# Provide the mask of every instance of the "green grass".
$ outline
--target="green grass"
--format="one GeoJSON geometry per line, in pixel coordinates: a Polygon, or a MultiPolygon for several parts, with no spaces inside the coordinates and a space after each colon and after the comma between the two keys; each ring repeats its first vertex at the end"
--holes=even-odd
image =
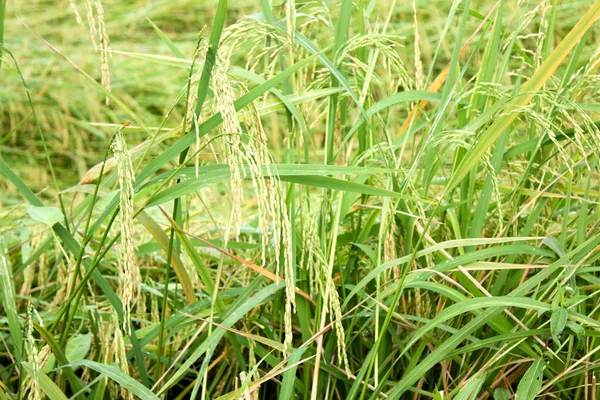
{"type": "Polygon", "coordinates": [[[596,398],[599,363],[600,237],[598,48],[600,1],[392,1],[287,2],[99,0],[0,2],[0,227],[0,399],[208,398],[231,399],[473,399],[596,398]]]}

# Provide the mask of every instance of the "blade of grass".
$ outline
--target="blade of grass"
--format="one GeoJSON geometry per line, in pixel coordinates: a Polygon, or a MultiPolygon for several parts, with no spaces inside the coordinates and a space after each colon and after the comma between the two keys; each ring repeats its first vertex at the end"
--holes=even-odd
{"type": "Polygon", "coordinates": [[[147,20],[158,35],[161,39],[167,46],[176,57],[181,58],[185,58],[184,54],[180,51],[177,47],[159,27],[148,17],[146,17],[147,20]]]}
{"type": "MultiPolygon", "coordinates": [[[[494,317],[502,312],[503,308],[491,308],[484,311],[463,327],[456,333],[436,347],[431,353],[412,370],[406,373],[402,378],[389,393],[388,399],[397,400],[427,371],[436,364],[441,361],[469,335],[479,327],[491,321],[494,317]]],[[[510,297],[517,297],[522,296],[539,285],[546,279],[551,276],[580,251],[586,249],[590,245],[595,245],[600,242],[600,236],[597,235],[589,239],[582,245],[568,253],[556,261],[550,266],[524,282],[509,294],[510,297]]]]}
{"type": "Polygon", "coordinates": [[[63,366],[62,368],[68,368],[87,367],[107,377],[116,382],[121,386],[125,388],[131,393],[141,399],[159,400],[160,398],[143,385],[131,377],[122,372],[118,367],[100,363],[90,360],[81,360],[63,366]]]}
{"type": "MultiPolygon", "coordinates": [[[[182,286],[185,295],[188,301],[188,304],[193,304],[197,298],[190,278],[182,263],[178,252],[174,251],[171,256],[171,266],[175,272],[178,280],[182,286]]],[[[168,248],[169,240],[167,236],[160,227],[146,212],[143,211],[138,214],[136,219],[144,226],[160,246],[167,255],[170,248],[168,248]]]]}
{"type": "Polygon", "coordinates": [[[19,321],[19,317],[16,302],[16,295],[14,285],[14,279],[12,273],[12,268],[7,254],[2,236],[0,236],[0,284],[3,308],[7,319],[10,335],[10,340],[13,346],[13,355],[16,360],[18,366],[23,358],[21,354],[23,343],[22,327],[19,321]]]}

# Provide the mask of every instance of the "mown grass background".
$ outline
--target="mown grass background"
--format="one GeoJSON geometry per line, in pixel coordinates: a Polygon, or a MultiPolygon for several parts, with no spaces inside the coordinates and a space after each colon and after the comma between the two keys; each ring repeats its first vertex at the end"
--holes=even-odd
{"type": "Polygon", "coordinates": [[[71,1],[0,1],[1,62],[0,81],[0,399],[134,398],[471,399],[597,398],[600,279],[597,274],[599,253],[598,89],[600,1],[386,1],[296,2],[75,0],[71,1]]]}

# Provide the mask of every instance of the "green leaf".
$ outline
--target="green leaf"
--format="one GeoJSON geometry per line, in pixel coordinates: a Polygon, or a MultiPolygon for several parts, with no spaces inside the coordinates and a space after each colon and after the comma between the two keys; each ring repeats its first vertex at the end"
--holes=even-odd
{"type": "Polygon", "coordinates": [[[92,339],[94,334],[89,333],[87,334],[78,335],[70,339],[67,343],[65,351],[65,355],[68,361],[72,363],[79,361],[85,358],[89,351],[92,339]]]}
{"type": "Polygon", "coordinates": [[[545,361],[542,359],[538,359],[532,364],[524,375],[519,383],[515,397],[515,400],[534,400],[537,395],[538,395],[542,385],[543,373],[545,366],[545,361]]]}
{"type": "Polygon", "coordinates": [[[211,74],[214,65],[216,61],[218,48],[226,17],[227,5],[227,0],[219,0],[217,6],[209,40],[209,44],[197,91],[197,103],[195,109],[195,115],[201,115],[202,110],[208,91],[211,74]]]}
{"type": "MultiPolygon", "coordinates": [[[[415,90],[416,91],[403,91],[387,97],[385,99],[381,100],[375,104],[366,111],[366,116],[371,117],[384,110],[399,103],[421,101],[425,100],[430,102],[439,101],[441,96],[437,93],[431,93],[431,92],[415,90]]],[[[354,124],[345,136],[341,144],[342,148],[356,131],[366,122],[368,122],[362,114],[359,119],[354,124]]]]}
{"type": "Polygon", "coordinates": [[[51,207],[40,206],[36,207],[28,207],[27,210],[31,218],[36,221],[44,224],[50,227],[64,220],[64,216],[62,212],[56,207],[51,207]]]}
{"type": "Polygon", "coordinates": [[[402,199],[407,199],[427,204],[431,204],[431,201],[384,189],[377,188],[369,185],[323,176],[280,176],[280,180],[284,181],[296,183],[308,186],[319,187],[334,190],[339,190],[349,192],[402,199]]]}
{"type": "Polygon", "coordinates": [[[422,361],[418,363],[416,367],[404,374],[401,379],[388,394],[388,399],[398,400],[413,384],[436,364],[443,360],[449,352],[461,343],[474,331],[486,323],[488,323],[502,310],[497,308],[491,308],[486,310],[464,326],[462,328],[440,344],[435,346],[435,349],[422,361]]]}
{"type": "Polygon", "coordinates": [[[427,324],[417,330],[413,335],[401,354],[402,357],[412,346],[428,332],[444,322],[467,312],[476,311],[485,308],[500,307],[504,308],[511,307],[515,307],[536,310],[549,310],[550,306],[546,303],[540,302],[527,297],[498,296],[500,297],[471,298],[455,304],[446,308],[438,314],[427,324]]]}
{"type": "Polygon", "coordinates": [[[69,367],[75,368],[83,366],[92,369],[116,382],[120,385],[139,398],[144,399],[161,400],[154,393],[139,382],[133,378],[127,375],[118,368],[110,365],[104,364],[89,360],[79,360],[81,361],[74,362],[67,365],[69,367]]]}
{"type": "Polygon", "coordinates": [[[560,341],[558,337],[562,332],[566,326],[568,319],[568,312],[565,308],[559,307],[552,312],[551,317],[550,326],[551,330],[551,334],[555,342],[560,343],[560,341]]]}
{"type": "MultiPolygon", "coordinates": [[[[453,260],[444,262],[436,265],[431,269],[440,272],[444,272],[456,266],[466,264],[475,260],[496,255],[503,255],[523,253],[528,255],[538,250],[534,247],[515,244],[507,246],[489,248],[473,252],[457,257],[453,260]]],[[[498,244],[510,242],[515,242],[523,240],[531,240],[535,238],[497,238],[495,239],[469,239],[451,240],[446,242],[442,242],[417,252],[416,257],[420,257],[440,251],[463,246],[469,246],[498,244]]],[[[398,259],[382,264],[378,267],[373,269],[363,278],[359,281],[346,297],[344,302],[344,306],[348,304],[351,298],[355,295],[378,275],[395,266],[401,265],[410,261],[412,255],[407,255],[398,259]]],[[[417,279],[424,279],[432,273],[430,272],[423,272],[424,277],[420,277],[416,274],[412,274],[407,277],[406,282],[407,283],[417,279]]]]}
{"type": "Polygon", "coordinates": [[[562,247],[556,238],[552,236],[548,236],[544,238],[543,243],[545,245],[552,249],[557,255],[559,257],[563,257],[565,253],[564,249],[562,247]]]}
{"type": "MultiPolygon", "coordinates": [[[[74,362],[79,361],[85,358],[89,351],[93,334],[89,333],[82,335],[78,335],[70,339],[67,343],[65,351],[65,355],[66,359],[70,362],[74,362]]],[[[54,369],[56,362],[56,358],[53,353],[51,353],[45,365],[42,372],[49,373],[54,369]]]]}
{"type": "MultiPolygon", "coordinates": [[[[342,167],[326,168],[330,166],[307,166],[299,165],[291,166],[283,164],[281,170],[277,166],[273,166],[272,171],[280,180],[309,186],[362,194],[411,200],[430,205],[431,201],[365,184],[319,175],[306,175],[311,169],[315,173],[326,174],[341,173],[346,169],[346,173],[363,174],[373,173],[374,168],[346,168],[342,167]]],[[[228,181],[230,177],[229,167],[225,165],[218,165],[200,169],[198,178],[187,179],[163,190],[158,193],[148,202],[147,207],[155,206],[173,200],[211,185],[228,181]]],[[[265,175],[267,170],[262,170],[265,175]]]]}
{"type": "Polygon", "coordinates": [[[470,379],[467,383],[454,398],[454,400],[472,400],[476,399],[481,389],[483,384],[485,381],[485,377],[480,378],[470,379]]]}
{"type": "MultiPolygon", "coordinates": [[[[338,175],[374,176],[392,173],[401,173],[402,169],[375,167],[364,167],[341,165],[303,164],[289,163],[291,164],[271,164],[268,168],[264,167],[260,170],[267,177],[269,173],[278,177],[287,176],[304,176],[323,175],[327,176],[338,175]]],[[[161,174],[152,179],[147,185],[151,185],[156,184],[168,179],[172,180],[179,179],[196,179],[196,172],[198,172],[198,179],[203,180],[224,174],[223,178],[211,182],[216,183],[229,179],[229,165],[225,164],[215,164],[213,165],[199,166],[197,171],[195,167],[189,167],[183,168],[174,173],[173,171],[161,174]]],[[[250,175],[252,172],[249,166],[245,165],[246,175],[250,175]]],[[[114,196],[113,191],[110,196],[114,196]]],[[[80,190],[84,191],[80,186],[80,190]]],[[[162,192],[154,198],[159,196],[162,192]]]]}
{"type": "MultiPolygon", "coordinates": [[[[208,296],[212,296],[214,291],[214,282],[210,270],[202,260],[201,256],[196,250],[188,237],[178,229],[175,229],[178,239],[181,241],[183,248],[188,255],[194,266],[200,278],[206,287],[205,291],[208,296]]],[[[218,292],[217,291],[215,304],[218,311],[222,312],[225,308],[224,304],[218,292]]]]}
{"type": "Polygon", "coordinates": [[[279,399],[289,399],[293,398],[294,381],[296,380],[296,373],[298,366],[297,364],[300,360],[302,356],[307,349],[306,347],[300,347],[300,348],[293,350],[290,355],[287,364],[292,367],[283,373],[283,378],[279,395],[279,399]]]}
{"type": "Polygon", "coordinates": [[[51,353],[43,368],[42,369],[43,372],[47,374],[51,372],[55,367],[56,363],[56,358],[53,353],[51,353]]]}
{"type": "Polygon", "coordinates": [[[494,391],[494,400],[510,400],[511,396],[511,394],[509,390],[504,388],[499,388],[494,391]]]}
{"type": "Polygon", "coordinates": [[[585,335],[585,329],[580,325],[576,323],[571,321],[567,321],[566,326],[569,330],[570,330],[576,335],[579,340],[583,339],[585,335]]]}
{"type": "MultiPolygon", "coordinates": [[[[196,296],[192,282],[181,260],[177,249],[171,249],[171,263],[178,280],[182,286],[184,293],[189,304],[193,304],[195,302],[196,296]]],[[[144,210],[138,214],[137,219],[149,232],[164,251],[165,255],[169,254],[169,239],[157,222],[153,219],[144,210]]]]}
{"type": "Polygon", "coordinates": [[[181,58],[185,58],[184,54],[180,51],[177,47],[166,35],[151,19],[147,17],[147,19],[158,35],[176,57],[181,58]]]}

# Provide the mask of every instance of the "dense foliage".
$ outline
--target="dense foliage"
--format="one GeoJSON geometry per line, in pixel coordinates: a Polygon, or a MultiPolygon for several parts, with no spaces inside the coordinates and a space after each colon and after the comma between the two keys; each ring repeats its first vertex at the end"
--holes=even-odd
{"type": "Polygon", "coordinates": [[[33,2],[0,0],[0,125],[0,398],[99,399],[110,398],[337,399],[396,398],[473,399],[596,398],[600,343],[598,259],[600,255],[599,128],[600,50],[598,46],[600,1],[514,0],[482,1],[256,1],[37,0],[33,2]]]}

